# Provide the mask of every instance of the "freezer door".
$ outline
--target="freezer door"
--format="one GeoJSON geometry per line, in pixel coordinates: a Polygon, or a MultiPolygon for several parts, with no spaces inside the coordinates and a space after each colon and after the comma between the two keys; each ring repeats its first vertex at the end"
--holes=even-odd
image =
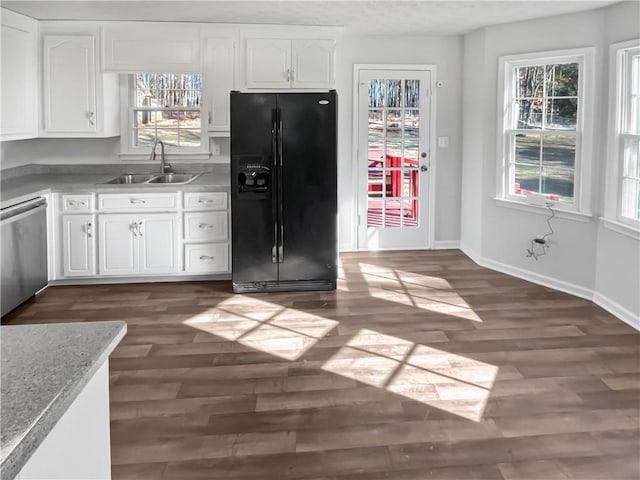
{"type": "Polygon", "coordinates": [[[336,108],[337,97],[335,92],[321,93],[287,93],[278,95],[279,125],[279,143],[281,147],[282,163],[278,167],[281,180],[282,230],[279,281],[284,282],[327,280],[335,283],[337,256],[337,200],[336,159],[337,155],[336,108]]]}
{"type": "Polygon", "coordinates": [[[276,96],[272,94],[247,94],[231,92],[231,208],[232,242],[232,277],[235,289],[236,284],[254,284],[258,290],[261,283],[275,281],[278,277],[277,250],[276,194],[274,157],[275,147],[275,135],[274,126],[276,107],[276,96]]]}

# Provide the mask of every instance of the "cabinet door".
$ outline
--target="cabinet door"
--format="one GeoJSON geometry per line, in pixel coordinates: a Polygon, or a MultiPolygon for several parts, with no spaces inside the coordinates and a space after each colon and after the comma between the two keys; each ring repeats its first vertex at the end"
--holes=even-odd
{"type": "Polygon", "coordinates": [[[136,215],[120,214],[105,215],[99,215],[99,273],[102,275],[125,275],[135,273],[137,270],[136,258],[137,260],[137,241],[139,237],[138,228],[138,219],[136,215]]]}
{"type": "Polygon", "coordinates": [[[139,272],[142,274],[152,274],[171,273],[177,271],[177,214],[149,214],[138,217],[138,229],[137,227],[139,246],[139,272]]]}
{"type": "Polygon", "coordinates": [[[332,88],[335,80],[334,63],[335,42],[332,40],[292,40],[292,73],[291,86],[294,88],[332,88]]]}
{"type": "Polygon", "coordinates": [[[0,41],[1,49],[0,59],[1,63],[1,79],[0,83],[2,103],[0,125],[1,140],[12,140],[34,138],[38,136],[37,111],[38,86],[37,81],[38,75],[37,22],[32,19],[7,10],[3,9],[1,17],[0,41]]]}
{"type": "Polygon", "coordinates": [[[208,110],[206,114],[208,131],[215,132],[228,132],[230,128],[230,120],[229,97],[230,91],[234,89],[234,62],[235,42],[233,38],[206,38],[205,65],[204,108],[208,110]]]}
{"type": "Polygon", "coordinates": [[[260,88],[264,89],[279,88],[290,88],[291,54],[291,41],[278,39],[246,39],[245,66],[246,88],[260,88]]]}
{"type": "Polygon", "coordinates": [[[95,261],[95,219],[93,215],[63,215],[62,220],[63,269],[64,277],[83,276],[92,276],[96,274],[95,261]]]}
{"type": "Polygon", "coordinates": [[[44,128],[46,132],[57,133],[97,133],[95,61],[95,40],[93,36],[75,36],[49,35],[44,37],[43,53],[44,61],[43,77],[44,81],[44,128]]]}

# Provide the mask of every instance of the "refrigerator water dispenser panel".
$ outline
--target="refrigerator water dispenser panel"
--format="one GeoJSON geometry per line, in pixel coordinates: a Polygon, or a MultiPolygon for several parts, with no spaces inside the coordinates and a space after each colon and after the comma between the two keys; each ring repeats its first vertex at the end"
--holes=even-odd
{"type": "Polygon", "coordinates": [[[237,181],[239,193],[268,193],[270,188],[270,168],[265,165],[257,163],[247,163],[240,168],[237,174],[237,181]]]}

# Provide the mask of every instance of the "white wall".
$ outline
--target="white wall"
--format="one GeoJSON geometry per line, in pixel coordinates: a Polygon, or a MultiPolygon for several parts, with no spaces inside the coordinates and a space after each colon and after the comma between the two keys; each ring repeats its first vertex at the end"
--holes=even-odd
{"type": "Polygon", "coordinates": [[[460,237],[460,196],[462,128],[462,102],[460,96],[462,85],[462,38],[458,36],[417,36],[413,37],[393,35],[367,36],[345,36],[340,39],[337,57],[337,79],[336,86],[339,96],[339,167],[338,171],[339,191],[339,239],[341,251],[356,249],[355,231],[357,180],[354,176],[354,163],[352,146],[357,140],[352,131],[353,99],[353,64],[428,64],[437,66],[437,80],[442,81],[443,87],[435,89],[436,101],[436,136],[449,136],[449,149],[437,149],[435,159],[436,167],[435,242],[457,242],[460,237]]]}
{"type": "Polygon", "coordinates": [[[601,286],[600,276],[609,279],[606,292],[617,292],[614,299],[637,317],[640,312],[637,303],[638,281],[637,242],[619,239],[612,250],[610,234],[606,236],[606,244],[599,245],[599,218],[602,213],[602,197],[604,185],[605,152],[608,104],[608,38],[605,32],[613,30],[630,39],[637,30],[638,3],[631,2],[609,8],[490,27],[465,36],[465,83],[463,88],[465,101],[465,116],[463,170],[462,246],[465,251],[485,265],[592,299],[601,286]],[[545,215],[499,206],[492,197],[496,196],[498,84],[498,56],[511,54],[572,48],[595,47],[595,81],[594,138],[585,139],[593,154],[591,218],[557,218],[553,220],[554,235],[548,254],[537,261],[525,256],[533,236],[546,232],[545,215]],[[616,272],[596,271],[604,262],[616,272]],[[475,74],[483,66],[482,81],[476,81],[475,74]],[[635,299],[627,291],[629,282],[635,289],[635,299]],[[602,262],[593,260],[598,257],[606,257],[602,262]],[[474,179],[483,185],[473,185],[474,179]]]}
{"type": "MultiPolygon", "coordinates": [[[[640,252],[640,242],[636,239],[629,237],[605,227],[603,222],[598,223],[596,262],[596,278],[595,287],[598,302],[613,309],[622,308],[626,310],[618,312],[620,316],[635,317],[637,321],[636,327],[640,329],[640,252]]],[[[633,2],[626,2],[613,6],[606,10],[605,29],[605,43],[604,48],[608,49],[610,44],[640,37],[640,29],[638,21],[640,17],[640,4],[633,2]]],[[[603,158],[602,167],[599,173],[599,178],[606,179],[606,168],[619,160],[612,158],[607,147],[603,142],[603,158]]],[[[601,190],[600,212],[605,212],[604,197],[604,185],[601,190]]],[[[610,87],[609,82],[610,77],[605,75],[604,80],[607,93],[610,87]]],[[[607,57],[607,66],[611,58],[607,57]]]]}

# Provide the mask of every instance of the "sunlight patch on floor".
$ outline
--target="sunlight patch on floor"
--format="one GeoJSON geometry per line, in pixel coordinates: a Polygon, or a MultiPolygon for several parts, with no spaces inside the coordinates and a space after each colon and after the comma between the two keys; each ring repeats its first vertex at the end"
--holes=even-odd
{"type": "Polygon", "coordinates": [[[339,322],[294,309],[275,305],[269,302],[243,295],[232,297],[209,309],[184,321],[183,323],[199,330],[249,347],[291,361],[296,360],[334,328],[339,322]]]}
{"type": "Polygon", "coordinates": [[[363,328],[354,337],[322,366],[323,370],[338,374],[406,397],[476,422],[481,420],[492,387],[498,372],[498,367],[466,357],[363,328]]]}
{"type": "Polygon", "coordinates": [[[386,301],[394,302],[424,310],[453,316],[468,320],[482,322],[482,320],[467,303],[451,286],[448,281],[442,278],[414,273],[396,269],[391,269],[365,263],[358,263],[359,273],[365,280],[368,286],[368,292],[371,297],[386,301]]]}

